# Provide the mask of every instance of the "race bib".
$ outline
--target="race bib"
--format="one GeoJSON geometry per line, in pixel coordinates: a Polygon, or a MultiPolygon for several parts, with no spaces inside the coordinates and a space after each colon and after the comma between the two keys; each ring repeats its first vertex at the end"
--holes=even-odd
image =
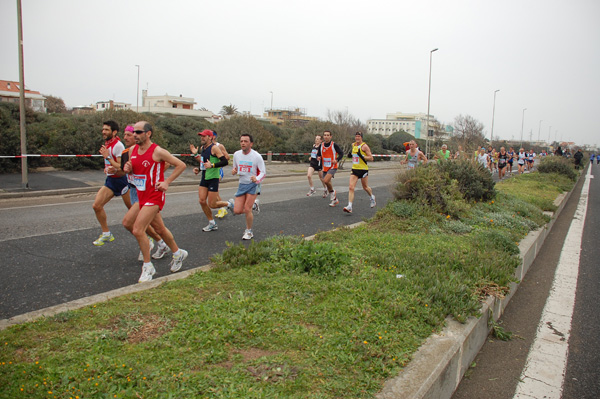
{"type": "Polygon", "coordinates": [[[239,172],[243,172],[250,173],[252,172],[252,162],[248,161],[241,161],[239,165],[239,172]]]}
{"type": "Polygon", "coordinates": [[[138,191],[145,191],[146,185],[146,175],[135,175],[134,173],[133,178],[133,183],[138,191]]]}
{"type": "Polygon", "coordinates": [[[311,153],[311,158],[315,158],[315,159],[317,158],[318,150],[315,148],[314,148],[311,153]]]}
{"type": "Polygon", "coordinates": [[[330,158],[323,158],[323,166],[328,168],[332,166],[332,159],[330,158]]]}
{"type": "Polygon", "coordinates": [[[200,169],[201,171],[206,170],[206,168],[204,164],[205,161],[202,155],[200,158],[200,169]]]}
{"type": "Polygon", "coordinates": [[[358,155],[354,154],[352,156],[352,162],[354,165],[358,165],[359,163],[359,159],[360,159],[358,155]]]}

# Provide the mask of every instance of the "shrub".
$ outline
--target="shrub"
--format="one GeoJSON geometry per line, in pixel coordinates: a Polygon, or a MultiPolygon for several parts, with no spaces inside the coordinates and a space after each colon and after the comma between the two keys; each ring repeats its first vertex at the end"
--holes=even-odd
{"type": "Polygon", "coordinates": [[[327,242],[303,241],[292,250],[288,261],[284,263],[288,269],[315,275],[334,277],[345,273],[348,269],[352,259],[345,249],[340,247],[331,245],[331,243],[327,242]]]}
{"type": "Polygon", "coordinates": [[[556,156],[552,156],[548,157],[545,157],[540,163],[537,170],[541,173],[555,173],[563,175],[574,181],[577,177],[577,173],[574,171],[573,166],[571,161],[562,157],[556,156]]]}
{"type": "Polygon", "coordinates": [[[437,164],[437,168],[443,173],[445,173],[452,179],[457,181],[459,189],[465,199],[471,201],[487,201],[495,198],[496,192],[494,188],[495,184],[489,170],[477,163],[467,160],[459,160],[452,162],[442,162],[437,164]]]}

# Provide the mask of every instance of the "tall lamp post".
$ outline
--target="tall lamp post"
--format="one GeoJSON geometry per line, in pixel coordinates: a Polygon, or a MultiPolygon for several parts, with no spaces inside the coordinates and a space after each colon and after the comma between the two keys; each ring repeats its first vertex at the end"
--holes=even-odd
{"type": "Polygon", "coordinates": [[[540,141],[541,125],[541,124],[543,120],[540,120],[539,122],[538,137],[538,142],[540,141]]]}
{"type": "Polygon", "coordinates": [[[493,146],[493,135],[494,121],[495,111],[496,93],[501,90],[498,90],[500,89],[494,91],[494,97],[493,108],[493,112],[491,128],[490,146],[493,146]]]}
{"type": "Polygon", "coordinates": [[[523,110],[522,121],[521,138],[521,142],[520,147],[524,146],[523,145],[523,135],[524,121],[524,117],[525,111],[528,109],[526,108],[524,109],[523,110]]]}
{"type": "Polygon", "coordinates": [[[136,101],[136,112],[139,112],[139,85],[140,69],[140,65],[134,65],[136,66],[138,70],[137,83],[137,89],[136,96],[137,94],[136,101]]]}
{"type": "Polygon", "coordinates": [[[429,131],[428,127],[430,108],[430,102],[431,82],[432,60],[432,53],[438,50],[438,48],[436,48],[430,51],[430,67],[429,76],[428,97],[428,104],[427,108],[426,125],[425,131],[426,135],[426,156],[427,156],[429,149],[429,131]]]}
{"type": "Polygon", "coordinates": [[[273,91],[270,91],[271,97],[271,113],[273,110],[273,91]]]}
{"type": "Polygon", "coordinates": [[[550,151],[551,141],[550,143],[551,137],[551,127],[552,127],[550,124],[549,128],[548,143],[548,151],[550,151]]]}
{"type": "Polygon", "coordinates": [[[27,151],[26,124],[25,90],[24,75],[23,39],[22,18],[21,0],[17,0],[18,35],[18,46],[19,68],[20,115],[20,132],[21,156],[21,169],[22,179],[21,184],[24,189],[29,188],[28,175],[28,164],[26,155],[27,151]]]}

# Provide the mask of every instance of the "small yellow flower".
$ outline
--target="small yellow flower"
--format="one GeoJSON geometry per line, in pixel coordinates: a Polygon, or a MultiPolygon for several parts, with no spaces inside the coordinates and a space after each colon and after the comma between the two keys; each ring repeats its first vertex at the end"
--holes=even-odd
{"type": "Polygon", "coordinates": [[[365,344],[369,344],[368,343],[366,340],[362,342],[365,344]]]}

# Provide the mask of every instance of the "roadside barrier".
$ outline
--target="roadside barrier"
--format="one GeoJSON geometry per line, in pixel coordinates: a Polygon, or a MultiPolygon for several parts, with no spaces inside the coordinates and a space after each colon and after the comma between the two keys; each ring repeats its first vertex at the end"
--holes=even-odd
{"type": "MultiPolygon", "coordinates": [[[[73,158],[82,157],[102,157],[101,154],[39,154],[23,154],[21,155],[0,155],[0,158],[25,158],[48,157],[69,157],[73,158]]],[[[312,153],[282,153],[268,152],[266,153],[260,153],[261,156],[294,156],[299,156],[303,155],[307,156],[312,153]]],[[[375,157],[405,157],[404,153],[400,155],[394,154],[371,154],[375,157]]],[[[189,154],[171,154],[175,156],[186,157],[192,157],[195,155],[189,154]]]]}

